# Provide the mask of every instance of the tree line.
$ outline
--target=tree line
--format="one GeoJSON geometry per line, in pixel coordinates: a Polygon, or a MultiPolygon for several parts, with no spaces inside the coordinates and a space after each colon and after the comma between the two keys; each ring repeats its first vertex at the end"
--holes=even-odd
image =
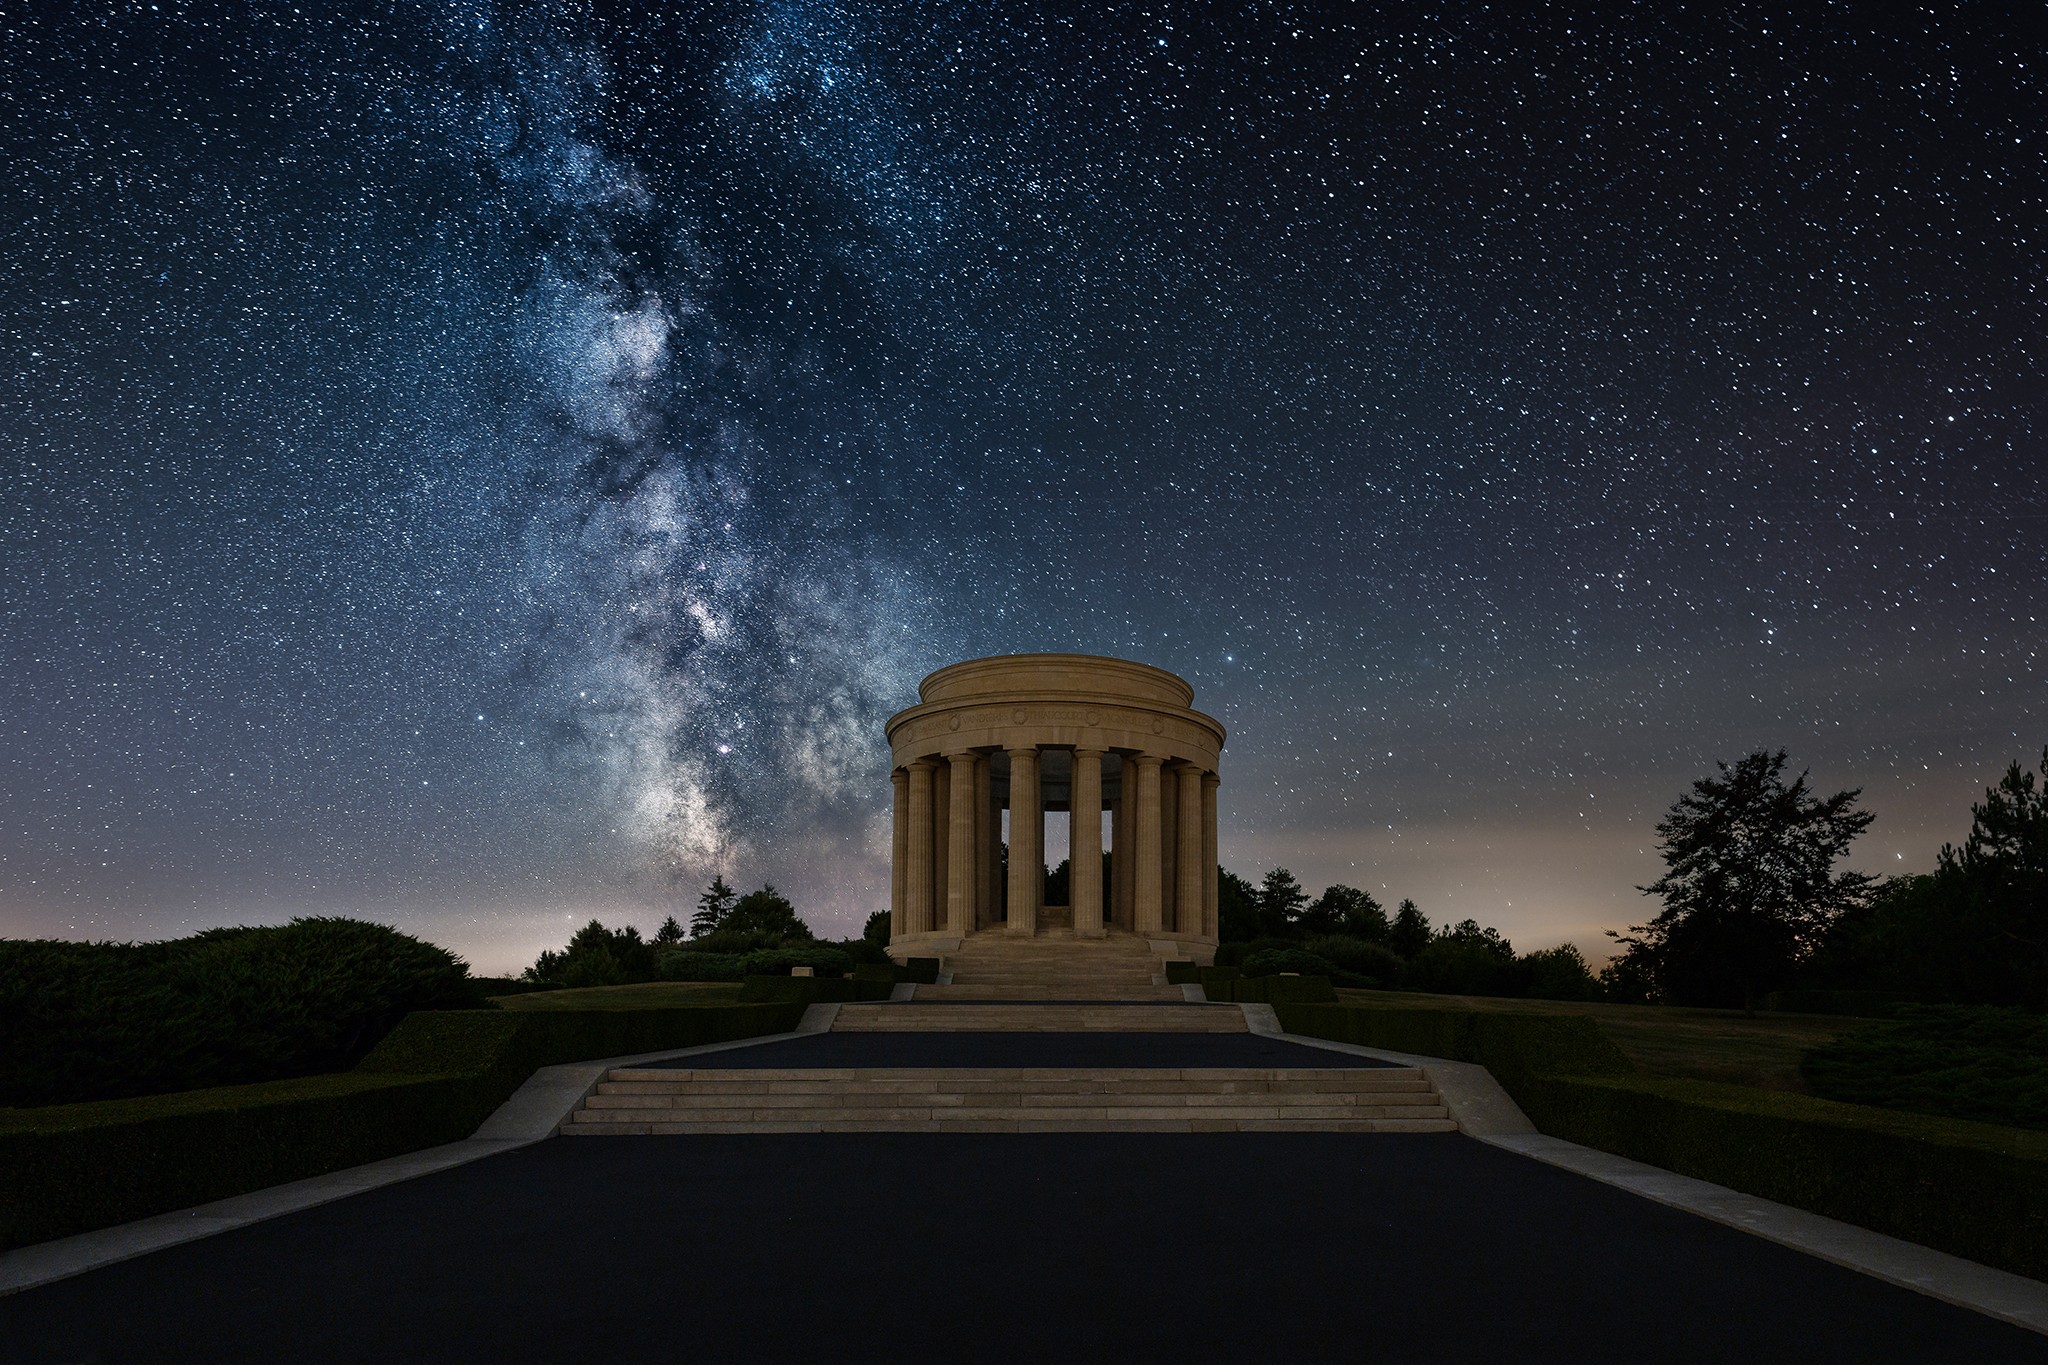
{"type": "MultiPolygon", "coordinates": [[[[1788,781],[1786,751],[1756,751],[1691,784],[1656,826],[1665,874],[1639,890],[1661,902],[1659,913],[1616,938],[1618,953],[1596,975],[1572,944],[1519,955],[1499,931],[1470,919],[1436,927],[1411,898],[1389,910],[1369,891],[1334,883],[1312,898],[1291,870],[1275,867],[1257,885],[1219,866],[1219,965],[1328,975],[1339,985],[1454,993],[1752,1008],[1771,991],[1873,992],[1906,1000],[2048,1009],[2048,766],[2045,747],[2040,776],[2015,763],[1972,809],[1972,828],[1961,846],[1943,845],[1933,874],[1878,878],[1838,866],[1874,818],[1858,806],[1860,788],[1818,796],[1804,771],[1788,781]]],[[[601,985],[650,980],[734,980],[747,972],[807,965],[829,971],[886,959],[888,912],[872,914],[858,939],[819,940],[788,899],[771,885],[740,895],[719,875],[698,898],[687,929],[672,913],[649,940],[634,926],[610,930],[594,919],[561,950],[544,952],[523,977],[543,985],[601,985]]],[[[1059,903],[1071,869],[1065,862],[1047,871],[1046,900],[1059,903]]]]}
{"type": "MultiPolygon", "coordinates": [[[[1602,975],[1613,999],[1750,1007],[1765,993],[1791,989],[1872,992],[1931,1003],[2013,1006],[2048,1011],[2048,786],[2016,761],[1972,809],[1972,829],[1961,846],[1943,845],[1933,874],[1880,878],[1836,867],[1874,818],[1857,806],[1861,788],[1817,796],[1803,773],[1786,781],[1787,754],[1757,751],[1693,784],[1656,827],[1666,874],[1641,890],[1663,902],[1660,913],[1616,939],[1621,951],[1602,975]]],[[[2043,748],[2042,775],[2048,775],[2048,748],[2043,748]]]]}

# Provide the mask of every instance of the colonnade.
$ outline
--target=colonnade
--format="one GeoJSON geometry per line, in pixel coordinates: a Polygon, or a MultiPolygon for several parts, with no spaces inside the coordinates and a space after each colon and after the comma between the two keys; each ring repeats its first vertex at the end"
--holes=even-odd
{"type": "Polygon", "coordinates": [[[1150,752],[1076,746],[1019,745],[921,755],[894,769],[892,941],[916,935],[963,936],[1001,926],[1014,935],[1036,934],[1042,920],[1045,798],[1042,780],[1046,751],[1071,755],[1065,805],[1070,814],[1070,904],[1072,928],[1078,937],[1102,937],[1111,926],[1154,937],[1217,942],[1217,773],[1194,762],[1150,752]],[[1007,878],[998,859],[1002,809],[1010,810],[1007,878]],[[1103,811],[1109,811],[1110,846],[1102,846],[1103,811]]]}

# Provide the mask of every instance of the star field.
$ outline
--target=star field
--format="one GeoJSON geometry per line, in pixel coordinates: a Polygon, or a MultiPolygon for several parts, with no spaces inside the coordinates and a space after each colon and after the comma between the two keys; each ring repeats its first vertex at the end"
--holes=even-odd
{"type": "Polygon", "coordinates": [[[812,3],[33,7],[0,15],[0,469],[0,933],[137,939],[318,910],[394,920],[502,971],[594,914],[651,925],[716,871],[785,888],[822,933],[846,935],[887,898],[886,718],[932,667],[980,654],[1046,649],[1134,656],[1178,671],[1226,726],[1221,859],[1246,876],[1276,865],[1495,925],[1526,950],[1639,920],[1657,815],[1716,759],[1780,745],[1826,789],[1861,785],[1878,819],[1856,858],[1869,871],[1924,871],[2006,763],[2041,746],[2048,125],[2039,37],[1998,13],[1832,4],[1800,12],[1448,5],[1385,21],[1350,7],[812,3]]]}

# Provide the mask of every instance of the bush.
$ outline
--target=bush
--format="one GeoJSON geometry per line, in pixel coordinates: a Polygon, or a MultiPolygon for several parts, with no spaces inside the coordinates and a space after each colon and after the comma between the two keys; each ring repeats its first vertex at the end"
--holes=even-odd
{"type": "Polygon", "coordinates": [[[655,947],[643,940],[637,927],[629,926],[610,931],[594,918],[574,934],[562,952],[543,951],[534,965],[522,973],[522,979],[539,984],[579,988],[644,982],[657,978],[657,955],[655,947]]]}
{"type": "Polygon", "coordinates": [[[850,956],[841,949],[822,945],[814,947],[768,949],[746,954],[741,960],[744,975],[790,975],[794,967],[811,967],[818,976],[840,976],[849,971],[854,964],[850,956]]]}
{"type": "Polygon", "coordinates": [[[481,1007],[484,997],[460,960],[443,949],[387,927],[339,918],[299,918],[284,926],[221,928],[179,940],[142,944],[0,941],[0,1034],[9,1044],[0,1054],[0,1106],[34,1106],[143,1095],[344,1070],[364,1056],[397,1022],[413,1010],[481,1007]]]}
{"type": "Polygon", "coordinates": [[[1897,1023],[1859,1029],[1807,1053],[1802,1070],[1817,1095],[1844,1102],[2038,1129],[2048,1129],[2048,1018],[2008,1008],[1901,1006],[1897,1023]]]}
{"type": "Polygon", "coordinates": [[[703,952],[692,949],[671,949],[660,954],[657,966],[659,979],[666,981],[693,982],[734,982],[744,978],[744,954],[703,952]]]}
{"type": "Polygon", "coordinates": [[[540,1066],[698,1045],[792,1030],[801,1017],[800,1005],[765,1004],[635,1011],[420,1011],[405,1018],[354,1070],[344,1073],[104,1102],[0,1111],[0,1168],[8,1173],[7,1199],[0,1201],[0,1250],[185,1207],[465,1138],[540,1066]]]}
{"type": "Polygon", "coordinates": [[[1307,952],[1325,961],[1359,984],[1376,988],[1389,986],[1398,980],[1404,965],[1400,956],[1384,944],[1353,935],[1335,934],[1309,939],[1303,946],[1307,952]]]}
{"type": "Polygon", "coordinates": [[[1321,957],[1298,948],[1263,948],[1248,954],[1241,964],[1242,975],[1248,978],[1270,976],[1283,973],[1329,976],[1339,970],[1333,964],[1321,957]]]}

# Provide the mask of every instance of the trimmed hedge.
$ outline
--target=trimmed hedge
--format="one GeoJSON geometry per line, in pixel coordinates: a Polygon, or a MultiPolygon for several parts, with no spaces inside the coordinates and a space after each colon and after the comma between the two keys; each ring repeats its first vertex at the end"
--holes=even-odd
{"type": "Polygon", "coordinates": [[[1191,962],[1170,961],[1165,964],[1165,977],[1167,985],[1201,984],[1202,967],[1198,964],[1191,962]]]}
{"type": "Polygon", "coordinates": [[[1213,987],[1206,972],[1202,978],[1205,994],[1211,1002],[1316,1004],[1335,1001],[1337,997],[1329,979],[1318,975],[1291,976],[1281,975],[1258,977],[1216,977],[1213,987]]]}
{"type": "Polygon", "coordinates": [[[792,1030],[802,1015],[801,1004],[766,1004],[638,1011],[424,1011],[410,1014],[350,1072],[146,1097],[27,1109],[0,1109],[0,1169],[7,1172],[7,1197],[0,1201],[0,1250],[173,1210],[465,1138],[540,1066],[690,1046],[792,1030]]]}
{"type": "Polygon", "coordinates": [[[1964,1121],[1938,1119],[1740,1086],[1639,1075],[1591,1017],[1282,1003],[1275,1012],[1288,1032],[1484,1065],[1544,1133],[1808,1210],[2038,1279],[2048,1279],[2048,1134],[1964,1121]]]}
{"type": "Polygon", "coordinates": [[[870,1001],[887,1001],[892,996],[894,983],[867,978],[837,978],[749,975],[741,987],[740,1000],[745,1003],[772,1002],[788,1004],[843,1003],[870,1001]]]}

